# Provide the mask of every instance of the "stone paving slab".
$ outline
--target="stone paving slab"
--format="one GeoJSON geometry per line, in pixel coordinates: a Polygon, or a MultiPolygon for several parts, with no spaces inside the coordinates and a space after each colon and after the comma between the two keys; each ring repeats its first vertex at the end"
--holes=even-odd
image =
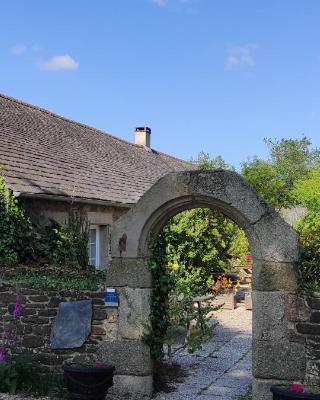
{"type": "Polygon", "coordinates": [[[185,369],[188,374],[183,383],[177,383],[174,387],[175,391],[170,393],[158,393],[153,400],[237,400],[241,395],[244,396],[249,392],[252,380],[251,371],[252,367],[251,356],[251,343],[252,339],[251,328],[251,322],[252,318],[251,311],[244,310],[244,307],[239,307],[234,310],[229,310],[217,311],[213,314],[214,322],[218,321],[219,325],[215,328],[214,335],[208,342],[204,344],[202,349],[196,353],[191,355],[184,351],[175,355],[174,361],[178,363],[185,369]]]}

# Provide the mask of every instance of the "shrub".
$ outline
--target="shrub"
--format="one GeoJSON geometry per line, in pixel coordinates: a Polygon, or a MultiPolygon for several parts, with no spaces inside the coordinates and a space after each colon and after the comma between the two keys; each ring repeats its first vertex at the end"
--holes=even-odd
{"type": "Polygon", "coordinates": [[[20,262],[30,257],[33,258],[34,252],[34,233],[30,219],[26,216],[17,199],[15,198],[10,190],[6,188],[4,179],[0,174],[0,264],[9,263],[11,264],[20,262]]]}
{"type": "Polygon", "coordinates": [[[302,287],[314,290],[317,288],[320,290],[320,213],[314,212],[309,212],[306,216],[301,219],[297,225],[297,229],[300,235],[301,255],[300,254],[299,273],[300,283],[302,287]]]}

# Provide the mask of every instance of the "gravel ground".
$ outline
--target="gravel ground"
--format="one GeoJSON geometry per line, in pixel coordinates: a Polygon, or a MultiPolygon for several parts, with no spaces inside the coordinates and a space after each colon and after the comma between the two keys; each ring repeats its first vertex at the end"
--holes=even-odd
{"type": "Polygon", "coordinates": [[[221,310],[214,313],[213,318],[220,323],[215,329],[215,333],[212,339],[203,345],[203,349],[192,355],[184,351],[176,355],[174,361],[181,365],[186,371],[188,375],[182,383],[175,384],[175,391],[171,393],[158,393],[153,400],[231,400],[250,399],[251,379],[251,365],[252,315],[251,311],[245,310],[243,306],[239,306],[236,310],[221,310]]]}

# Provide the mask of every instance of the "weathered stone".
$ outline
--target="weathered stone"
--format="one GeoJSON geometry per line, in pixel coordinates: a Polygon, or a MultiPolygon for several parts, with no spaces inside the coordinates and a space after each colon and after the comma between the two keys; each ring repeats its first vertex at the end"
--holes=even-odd
{"type": "Polygon", "coordinates": [[[92,325],[91,328],[91,335],[105,335],[106,333],[105,329],[104,328],[100,326],[92,325]]]}
{"type": "Polygon", "coordinates": [[[29,316],[23,316],[21,319],[23,323],[36,324],[47,324],[49,323],[49,319],[44,317],[39,317],[36,315],[31,315],[29,316]]]}
{"type": "Polygon", "coordinates": [[[310,385],[314,385],[319,386],[320,384],[320,360],[312,359],[313,360],[308,360],[307,364],[306,379],[306,383],[310,385]]]}
{"type": "Polygon", "coordinates": [[[106,323],[105,322],[104,327],[106,334],[106,338],[109,340],[114,340],[118,339],[118,325],[113,323],[106,323]]]}
{"type": "Polygon", "coordinates": [[[107,311],[106,320],[110,323],[114,323],[118,321],[119,316],[119,312],[117,307],[113,308],[109,308],[107,311]]]}
{"type": "Polygon", "coordinates": [[[44,343],[44,339],[38,336],[25,336],[22,341],[22,345],[23,347],[32,348],[36,348],[41,347],[44,343]]]}
{"type": "Polygon", "coordinates": [[[320,311],[314,311],[316,312],[312,312],[310,319],[310,322],[315,323],[320,323],[320,311]]]}
{"type": "Polygon", "coordinates": [[[119,321],[119,333],[122,338],[127,339],[141,339],[145,333],[146,328],[148,325],[150,310],[150,297],[151,289],[134,289],[126,287],[119,290],[120,294],[119,321]]]}
{"type": "Polygon", "coordinates": [[[296,327],[298,332],[303,334],[312,335],[320,335],[320,324],[306,323],[297,323],[296,327]]]}
{"type": "Polygon", "coordinates": [[[93,319],[96,320],[100,321],[106,319],[106,309],[104,308],[99,309],[95,307],[93,311],[93,319]]]}
{"type": "Polygon", "coordinates": [[[48,306],[51,307],[58,307],[60,303],[64,301],[64,298],[54,297],[50,297],[49,303],[48,306]]]}
{"type": "Polygon", "coordinates": [[[285,318],[285,309],[284,305],[285,299],[285,293],[277,291],[275,292],[262,292],[253,290],[252,294],[253,304],[253,314],[252,318],[253,324],[253,340],[258,340],[277,341],[286,338],[287,332],[287,322],[285,318]]]}
{"type": "Polygon", "coordinates": [[[28,316],[35,315],[37,312],[37,310],[33,308],[23,308],[22,313],[23,316],[28,316]]]}
{"type": "Polygon", "coordinates": [[[318,297],[314,297],[308,296],[307,299],[308,304],[311,308],[316,310],[320,310],[320,298],[318,297]]]}
{"type": "Polygon", "coordinates": [[[101,343],[97,352],[98,358],[102,362],[113,364],[116,368],[117,374],[124,375],[136,375],[141,376],[150,375],[152,372],[152,364],[149,347],[141,341],[137,340],[114,340],[116,341],[105,342],[101,343]]]}
{"type": "Polygon", "coordinates": [[[32,295],[28,296],[28,301],[40,303],[45,303],[49,302],[50,298],[49,300],[48,296],[42,295],[32,295]]]}
{"type": "Polygon", "coordinates": [[[146,376],[114,375],[114,383],[112,387],[108,391],[106,399],[109,400],[119,399],[142,400],[146,400],[150,399],[152,394],[153,388],[152,379],[152,375],[146,376]]]}
{"type": "Polygon", "coordinates": [[[320,340],[316,341],[312,340],[308,338],[306,342],[306,351],[307,359],[310,360],[320,360],[320,340]]]}
{"type": "Polygon", "coordinates": [[[15,303],[16,299],[16,294],[10,293],[1,293],[1,301],[6,304],[11,303],[15,303]]]}
{"type": "Polygon", "coordinates": [[[48,336],[52,328],[51,325],[35,325],[33,326],[32,327],[32,333],[36,334],[37,335],[41,335],[48,336]]]}
{"type": "Polygon", "coordinates": [[[294,342],[298,343],[305,344],[306,340],[306,338],[304,335],[297,333],[295,329],[288,329],[287,334],[287,338],[290,342],[294,342]]]}
{"type": "Polygon", "coordinates": [[[145,259],[114,258],[113,259],[109,266],[107,271],[106,284],[111,287],[120,287],[127,286],[133,288],[152,288],[152,280],[150,271],[147,268],[145,259]]]}
{"type": "Polygon", "coordinates": [[[257,339],[253,341],[253,376],[257,378],[266,379],[294,380],[301,381],[304,379],[306,370],[306,362],[305,347],[303,344],[290,342],[286,339],[274,341],[275,340],[263,341],[257,339]]]}
{"type": "Polygon", "coordinates": [[[276,211],[274,211],[265,215],[257,222],[246,229],[252,254],[255,260],[261,260],[286,263],[294,263],[298,261],[299,257],[299,239],[297,234],[290,225],[287,224],[279,215],[276,211]]]}
{"type": "Polygon", "coordinates": [[[45,317],[53,317],[57,315],[57,310],[55,309],[42,309],[44,310],[39,310],[38,315],[38,316],[45,317]]]}
{"type": "Polygon", "coordinates": [[[252,389],[252,399],[255,400],[272,400],[273,397],[271,392],[270,389],[272,385],[284,384],[288,384],[292,383],[287,381],[281,380],[267,380],[255,378],[253,378],[252,389]]]}
{"type": "Polygon", "coordinates": [[[280,290],[291,291],[295,291],[297,288],[297,281],[296,270],[297,268],[295,263],[285,263],[268,261],[260,260],[254,260],[253,275],[253,283],[252,285],[253,289],[263,291],[276,291],[280,290]]]}
{"type": "Polygon", "coordinates": [[[310,317],[310,313],[311,311],[304,298],[297,294],[288,294],[286,298],[285,307],[286,312],[286,316],[289,321],[296,322],[301,322],[308,321],[310,317]]]}

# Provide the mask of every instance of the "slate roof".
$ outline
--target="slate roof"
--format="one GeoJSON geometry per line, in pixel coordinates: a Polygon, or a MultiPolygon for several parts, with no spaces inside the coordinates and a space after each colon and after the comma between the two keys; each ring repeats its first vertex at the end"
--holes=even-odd
{"type": "Polygon", "coordinates": [[[168,155],[136,145],[80,123],[67,119],[40,108],[0,94],[0,164],[4,164],[4,168],[0,170],[5,176],[7,185],[13,190],[22,194],[37,195],[48,195],[58,197],[72,196],[76,199],[102,200],[107,202],[133,204],[162,176],[172,171],[190,170],[195,168],[191,163],[177,159],[168,155]]]}

